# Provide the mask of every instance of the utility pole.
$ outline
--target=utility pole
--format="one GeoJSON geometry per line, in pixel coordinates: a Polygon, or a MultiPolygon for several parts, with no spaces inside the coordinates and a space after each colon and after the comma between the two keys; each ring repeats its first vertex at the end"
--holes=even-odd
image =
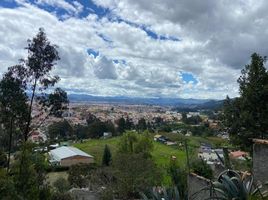
{"type": "Polygon", "coordinates": [[[190,168],[189,155],[188,146],[186,138],[184,142],[186,152],[187,166],[188,170],[188,174],[190,174],[190,168]]]}

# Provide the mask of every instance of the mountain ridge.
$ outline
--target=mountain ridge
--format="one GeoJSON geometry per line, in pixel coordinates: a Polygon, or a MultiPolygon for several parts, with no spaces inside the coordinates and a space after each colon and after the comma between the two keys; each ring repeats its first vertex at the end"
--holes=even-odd
{"type": "Polygon", "coordinates": [[[172,106],[195,106],[206,105],[212,103],[216,103],[221,101],[223,100],[207,99],[197,99],[191,98],[187,99],[183,98],[177,98],[155,97],[151,98],[137,97],[115,96],[96,96],[84,94],[69,94],[68,96],[71,102],[76,103],[74,102],[95,103],[126,104],[132,104],[151,105],[172,106]]]}

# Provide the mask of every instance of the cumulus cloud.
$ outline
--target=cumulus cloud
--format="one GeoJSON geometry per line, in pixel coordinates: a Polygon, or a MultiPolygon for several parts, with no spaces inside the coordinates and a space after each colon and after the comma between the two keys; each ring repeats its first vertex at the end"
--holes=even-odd
{"type": "Polygon", "coordinates": [[[73,92],[77,91],[98,95],[155,96],[206,98],[224,98],[228,93],[231,97],[238,95],[238,86],[236,82],[242,68],[250,59],[250,54],[256,51],[262,55],[268,55],[267,30],[268,25],[267,2],[263,0],[256,2],[249,0],[233,1],[213,0],[198,2],[194,0],[182,0],[178,1],[170,0],[163,1],[159,0],[152,1],[134,0],[96,0],[92,1],[100,8],[109,10],[109,14],[100,17],[97,12],[92,12],[82,17],[78,17],[79,13],[88,8],[77,1],[53,0],[16,0],[21,6],[12,9],[0,7],[0,56],[1,74],[5,71],[6,67],[17,63],[18,59],[27,55],[24,49],[27,38],[32,38],[37,31],[39,27],[44,27],[50,41],[58,45],[61,58],[54,72],[63,77],[60,85],[73,92]],[[66,10],[70,16],[64,20],[54,13],[45,10],[39,5],[45,5],[66,10]],[[190,73],[197,79],[197,83],[184,81],[181,72],[190,73]],[[101,56],[93,57],[88,54],[88,49],[96,50],[101,56]],[[180,38],[180,41],[167,40],[154,37],[160,36],[180,38]],[[120,60],[125,62],[116,62],[112,60],[120,60]]]}
{"type": "Polygon", "coordinates": [[[62,0],[35,0],[36,4],[41,5],[47,5],[66,10],[69,14],[79,14],[83,9],[84,8],[82,4],[77,1],[73,1],[72,4],[67,2],[68,1],[62,0]]]}
{"type": "Polygon", "coordinates": [[[115,67],[112,61],[107,59],[105,56],[100,57],[102,58],[97,58],[97,60],[95,64],[93,66],[94,74],[100,79],[117,79],[117,76],[115,67]]]}

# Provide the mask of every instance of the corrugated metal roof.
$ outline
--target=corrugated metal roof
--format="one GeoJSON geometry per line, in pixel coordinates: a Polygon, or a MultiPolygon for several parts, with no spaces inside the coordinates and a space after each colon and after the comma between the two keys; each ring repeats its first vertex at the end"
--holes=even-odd
{"type": "Polygon", "coordinates": [[[59,161],[66,158],[76,156],[81,156],[93,158],[94,157],[74,147],[67,146],[63,146],[61,147],[60,147],[50,151],[50,154],[54,159],[59,161]]]}

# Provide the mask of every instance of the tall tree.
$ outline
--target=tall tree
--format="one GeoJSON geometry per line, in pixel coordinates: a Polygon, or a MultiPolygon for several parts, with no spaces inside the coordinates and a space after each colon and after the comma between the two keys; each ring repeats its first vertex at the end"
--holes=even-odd
{"type": "Polygon", "coordinates": [[[127,131],[127,132],[123,134],[123,135],[120,139],[120,141],[118,145],[119,146],[118,151],[119,153],[138,154],[136,153],[142,154],[145,158],[151,157],[151,153],[153,149],[153,141],[150,137],[149,133],[147,132],[142,133],[144,134],[139,134],[135,132],[131,131],[127,131]]]}
{"type": "Polygon", "coordinates": [[[109,166],[112,160],[112,155],[109,147],[106,143],[104,150],[102,160],[102,165],[105,166],[109,166]]]}
{"type": "Polygon", "coordinates": [[[251,140],[253,138],[264,138],[268,136],[268,115],[267,117],[268,109],[268,73],[265,67],[266,57],[263,57],[256,53],[251,55],[251,63],[245,66],[245,68],[241,71],[241,75],[238,80],[239,86],[240,97],[233,100],[227,98],[225,102],[225,107],[224,111],[225,117],[225,121],[226,125],[230,128],[230,133],[232,138],[235,143],[239,145],[245,149],[249,149],[252,143],[251,140]]]}
{"type": "Polygon", "coordinates": [[[117,127],[118,125],[117,130],[121,135],[125,130],[126,128],[126,122],[124,118],[122,116],[117,122],[117,127]]]}
{"type": "Polygon", "coordinates": [[[39,29],[38,34],[32,40],[28,40],[28,45],[26,48],[28,51],[28,55],[26,59],[21,59],[20,64],[12,67],[8,68],[8,74],[20,80],[23,86],[24,94],[27,90],[27,101],[29,102],[28,107],[24,121],[26,120],[25,126],[22,132],[24,141],[27,141],[30,131],[36,128],[42,124],[36,123],[34,127],[32,121],[37,118],[42,123],[48,116],[52,115],[56,116],[61,116],[61,112],[65,109],[68,102],[67,96],[65,92],[58,88],[51,94],[47,94],[45,93],[47,89],[51,89],[59,80],[59,76],[53,76],[51,72],[59,58],[57,47],[58,46],[50,44],[43,29],[39,29]],[[36,115],[33,114],[33,110],[35,110],[36,115]]]}
{"type": "Polygon", "coordinates": [[[143,131],[147,129],[147,127],[146,120],[143,118],[139,119],[138,122],[137,127],[139,131],[143,131]]]}
{"type": "Polygon", "coordinates": [[[1,123],[5,128],[5,132],[8,136],[8,161],[7,166],[9,170],[10,155],[12,148],[12,143],[14,136],[13,132],[18,128],[23,131],[27,122],[26,122],[28,107],[27,100],[27,96],[25,91],[26,87],[22,80],[18,77],[14,76],[14,74],[10,71],[6,72],[0,82],[0,107],[1,113],[0,117],[1,123]]]}
{"type": "Polygon", "coordinates": [[[125,123],[125,126],[126,130],[131,130],[132,129],[134,125],[132,120],[127,116],[125,123]]]}

